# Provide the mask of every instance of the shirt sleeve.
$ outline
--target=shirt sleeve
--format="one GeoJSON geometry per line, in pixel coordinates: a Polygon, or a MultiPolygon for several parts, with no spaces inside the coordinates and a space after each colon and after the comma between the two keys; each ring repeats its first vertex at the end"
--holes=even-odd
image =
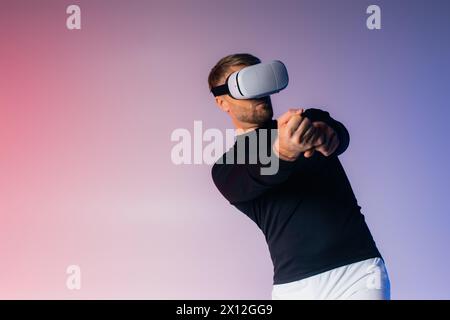
{"type": "Polygon", "coordinates": [[[350,137],[348,131],[344,125],[340,122],[332,118],[329,113],[320,109],[311,108],[304,111],[303,114],[313,122],[320,121],[325,122],[329,126],[334,129],[338,137],[339,141],[339,145],[338,147],[331,156],[337,156],[345,152],[349,145],[350,137]]]}
{"type": "Polygon", "coordinates": [[[225,198],[232,204],[241,203],[255,199],[262,195],[267,191],[287,180],[291,174],[299,164],[298,158],[296,161],[286,161],[279,158],[278,169],[276,173],[271,175],[265,175],[261,174],[262,165],[258,164],[237,164],[215,163],[212,168],[212,177],[216,186],[225,198]]]}
{"type": "MultiPolygon", "coordinates": [[[[310,160],[301,154],[295,161],[288,161],[277,158],[278,162],[279,160],[277,173],[270,175],[265,175],[261,174],[261,168],[264,166],[259,163],[255,164],[224,163],[226,161],[216,162],[213,166],[211,172],[214,183],[223,196],[232,204],[243,203],[257,198],[263,195],[264,193],[287,180],[292,173],[305,167],[305,163],[310,160]]],[[[322,121],[326,123],[335,130],[338,136],[340,143],[337,149],[332,155],[338,155],[344,152],[347,148],[349,144],[349,135],[347,129],[339,122],[330,117],[328,112],[318,109],[308,109],[303,112],[312,121],[322,121]]],[[[234,147],[227,152],[234,152],[234,147]]],[[[222,157],[222,161],[226,156],[226,154],[222,157]]]]}

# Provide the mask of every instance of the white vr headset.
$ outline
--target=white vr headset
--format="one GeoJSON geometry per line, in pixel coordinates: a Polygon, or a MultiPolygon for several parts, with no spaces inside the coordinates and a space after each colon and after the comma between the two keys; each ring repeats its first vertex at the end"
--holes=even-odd
{"type": "Polygon", "coordinates": [[[264,97],[283,90],[288,84],[288,74],[285,66],[281,61],[275,60],[267,63],[260,63],[246,67],[229,75],[225,83],[225,84],[212,88],[211,91],[215,97],[216,96],[227,94],[236,99],[254,99],[264,97]]]}

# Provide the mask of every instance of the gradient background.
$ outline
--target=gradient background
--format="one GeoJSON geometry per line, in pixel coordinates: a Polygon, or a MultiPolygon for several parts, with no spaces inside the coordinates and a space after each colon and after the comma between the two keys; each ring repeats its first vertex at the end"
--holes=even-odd
{"type": "Polygon", "coordinates": [[[44,299],[48,298],[251,299],[271,299],[272,266],[264,237],[255,224],[225,201],[212,183],[209,165],[173,165],[170,158],[172,130],[179,128],[193,129],[193,120],[202,120],[204,128],[232,128],[229,119],[215,106],[207,87],[207,73],[220,57],[231,53],[250,52],[264,60],[279,59],[287,64],[291,80],[287,89],[273,98],[275,117],[292,107],[321,107],[346,125],[352,137],[349,149],[340,157],[376,241],[387,262],[394,299],[450,299],[449,169],[450,157],[448,138],[450,65],[450,1],[241,1],[101,1],[44,1],[0,0],[0,298],[44,299]],[[66,288],[66,267],[72,263],[82,267],[82,290],[72,292],[66,288]],[[372,3],[382,6],[382,30],[371,31],[366,28],[366,7],[372,3]],[[66,30],[67,5],[79,4],[82,14],[82,31],[66,30]]]}

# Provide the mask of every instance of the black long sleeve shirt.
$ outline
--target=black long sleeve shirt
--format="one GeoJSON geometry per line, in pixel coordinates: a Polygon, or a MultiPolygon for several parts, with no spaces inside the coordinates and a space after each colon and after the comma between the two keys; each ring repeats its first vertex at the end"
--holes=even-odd
{"type": "MultiPolygon", "coordinates": [[[[316,151],[312,157],[306,159],[303,153],[294,161],[279,160],[277,173],[272,175],[262,175],[260,168],[268,164],[250,162],[240,163],[227,161],[227,153],[232,153],[232,159],[236,160],[236,146],[239,139],[245,139],[250,133],[238,135],[235,144],[212,166],[212,175],[214,183],[222,194],[229,202],[255,222],[262,231],[267,242],[274,268],[273,284],[280,284],[302,279],[345,265],[374,257],[381,257],[363,216],[345,172],[338,158],[348,147],[350,138],[347,130],[343,124],[330,117],[329,113],[319,109],[306,109],[303,114],[312,121],[323,121],[335,130],[340,142],[336,151],[327,157],[316,151]]],[[[277,129],[277,121],[271,120],[254,131],[259,140],[261,129],[277,129]]],[[[273,135],[268,140],[268,151],[273,152],[270,146],[275,139],[273,135]]],[[[247,144],[246,152],[252,152],[247,144]]]]}

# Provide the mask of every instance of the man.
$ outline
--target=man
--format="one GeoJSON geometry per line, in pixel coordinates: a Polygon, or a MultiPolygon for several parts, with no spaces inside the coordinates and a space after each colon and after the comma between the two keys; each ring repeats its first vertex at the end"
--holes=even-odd
{"type": "MultiPolygon", "coordinates": [[[[349,146],[349,134],[343,124],[330,117],[329,113],[318,109],[292,109],[285,113],[277,120],[272,120],[273,112],[270,96],[257,99],[239,100],[225,94],[214,97],[218,107],[230,116],[237,133],[235,145],[216,162],[212,169],[213,180],[218,189],[229,202],[255,222],[265,235],[274,268],[272,299],[390,299],[390,287],[388,275],[382,258],[367,226],[344,170],[338,158],[349,146]],[[261,131],[275,128],[276,138],[272,137],[270,150],[279,160],[277,173],[270,175],[261,174],[262,163],[240,163],[236,161],[228,161],[226,155],[231,152],[233,160],[237,151],[237,144],[255,133],[258,138],[262,137],[261,131]]],[[[228,75],[245,67],[261,62],[258,58],[249,54],[234,54],[222,58],[211,70],[208,79],[209,89],[225,83],[228,75]]],[[[253,152],[246,147],[246,152],[253,152]]]]}

